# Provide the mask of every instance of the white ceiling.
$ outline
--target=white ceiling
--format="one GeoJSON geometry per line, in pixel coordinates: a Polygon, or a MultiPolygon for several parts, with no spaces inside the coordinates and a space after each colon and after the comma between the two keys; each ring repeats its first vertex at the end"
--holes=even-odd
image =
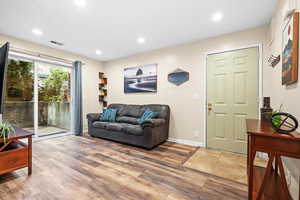
{"type": "Polygon", "coordinates": [[[79,7],[75,5],[74,0],[0,0],[0,33],[8,35],[61,49],[100,60],[108,60],[127,56],[146,51],[175,45],[254,27],[269,23],[274,9],[278,0],[158,0],[86,0],[86,7],[79,7]],[[211,22],[211,18],[214,12],[222,12],[224,16],[223,20],[217,23],[211,22]],[[39,28],[45,33],[41,36],[32,35],[32,28],[39,28]],[[50,39],[66,44],[62,47],[57,47],[49,43],[50,39]],[[146,37],[146,43],[141,45],[136,42],[138,37],[146,37]],[[95,55],[96,48],[102,51],[102,55],[95,55]]]}

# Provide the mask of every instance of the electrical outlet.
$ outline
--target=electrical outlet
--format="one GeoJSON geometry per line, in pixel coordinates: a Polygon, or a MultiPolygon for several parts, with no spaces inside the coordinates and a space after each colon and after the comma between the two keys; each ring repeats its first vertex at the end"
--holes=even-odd
{"type": "Polygon", "coordinates": [[[199,130],[194,130],[194,137],[200,137],[200,133],[199,130]]]}

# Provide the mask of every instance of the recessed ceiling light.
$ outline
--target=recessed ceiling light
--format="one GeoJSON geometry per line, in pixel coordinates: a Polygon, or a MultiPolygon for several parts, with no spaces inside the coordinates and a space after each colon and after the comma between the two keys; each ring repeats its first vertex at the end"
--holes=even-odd
{"type": "Polygon", "coordinates": [[[146,42],[145,38],[141,37],[140,36],[137,40],[138,43],[140,44],[144,44],[146,42]]]}
{"type": "Polygon", "coordinates": [[[102,53],[102,51],[100,50],[96,50],[96,54],[99,55],[103,54],[102,53]]]}
{"type": "Polygon", "coordinates": [[[86,1],[84,0],[74,0],[75,4],[79,7],[84,7],[86,5],[86,1]]]}
{"type": "Polygon", "coordinates": [[[223,14],[220,12],[216,12],[218,13],[213,14],[212,19],[212,21],[217,22],[221,21],[223,18],[223,14]]]}
{"type": "Polygon", "coordinates": [[[32,28],[32,33],[39,36],[40,35],[44,34],[43,33],[40,29],[36,28],[34,28],[33,30],[32,28]]]}

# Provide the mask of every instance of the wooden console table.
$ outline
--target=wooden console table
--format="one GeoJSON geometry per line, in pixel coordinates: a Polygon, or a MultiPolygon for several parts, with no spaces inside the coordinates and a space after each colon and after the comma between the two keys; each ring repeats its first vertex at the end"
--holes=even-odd
{"type": "MultiPolygon", "coordinates": [[[[290,200],[292,199],[288,189],[283,166],[281,156],[296,158],[300,159],[300,134],[296,132],[288,134],[281,134],[276,132],[268,121],[252,120],[246,120],[248,139],[248,158],[247,162],[248,170],[248,199],[251,200],[290,200]],[[266,168],[254,166],[254,160],[257,152],[263,152],[268,154],[269,160],[266,168]],[[275,169],[273,166],[273,161],[275,161],[275,169]]],[[[300,193],[299,195],[299,200],[300,200],[300,193]]]]}
{"type": "MultiPolygon", "coordinates": [[[[31,175],[32,171],[32,137],[33,133],[26,131],[22,129],[16,129],[16,132],[10,135],[8,141],[7,139],[7,143],[0,146],[0,175],[6,173],[14,171],[23,168],[28,167],[28,175],[31,175]],[[19,140],[25,138],[29,139],[28,140],[28,144],[27,144],[23,142],[19,140]]],[[[0,143],[4,141],[0,140],[0,143]]]]}

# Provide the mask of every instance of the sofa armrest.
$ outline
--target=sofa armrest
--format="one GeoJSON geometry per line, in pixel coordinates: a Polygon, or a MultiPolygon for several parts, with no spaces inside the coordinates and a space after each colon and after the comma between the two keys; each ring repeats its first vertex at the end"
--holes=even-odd
{"type": "Polygon", "coordinates": [[[161,126],[165,124],[166,122],[166,120],[164,119],[148,119],[144,121],[141,125],[143,128],[150,127],[152,128],[161,126]]]}
{"type": "Polygon", "coordinates": [[[91,121],[91,123],[95,121],[99,121],[100,119],[101,114],[97,113],[89,113],[88,115],[87,113],[87,118],[90,123],[91,121]]]}

